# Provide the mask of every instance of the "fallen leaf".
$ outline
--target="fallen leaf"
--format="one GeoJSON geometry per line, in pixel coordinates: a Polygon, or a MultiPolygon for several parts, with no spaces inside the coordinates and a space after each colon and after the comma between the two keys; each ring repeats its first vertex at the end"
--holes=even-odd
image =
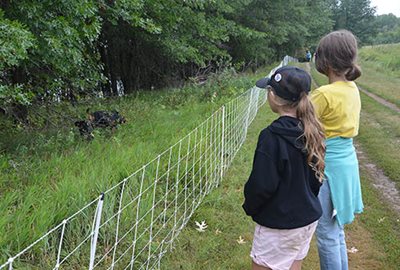
{"type": "Polygon", "coordinates": [[[350,253],[357,253],[358,251],[358,249],[354,247],[350,248],[352,249],[347,249],[347,252],[350,253]]]}
{"type": "Polygon", "coordinates": [[[204,220],[200,223],[196,221],[195,222],[195,223],[198,228],[195,229],[200,232],[204,232],[205,230],[208,226],[204,220]]]}
{"type": "Polygon", "coordinates": [[[242,237],[243,236],[239,236],[239,239],[235,241],[239,242],[238,243],[238,244],[242,244],[246,243],[242,237]]]}

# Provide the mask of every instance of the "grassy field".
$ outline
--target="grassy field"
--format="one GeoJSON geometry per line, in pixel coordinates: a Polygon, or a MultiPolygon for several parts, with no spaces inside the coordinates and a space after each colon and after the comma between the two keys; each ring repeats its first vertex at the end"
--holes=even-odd
{"type": "MultiPolygon", "coordinates": [[[[97,132],[95,140],[89,143],[81,139],[68,123],[64,128],[53,128],[45,131],[13,129],[10,123],[2,119],[0,133],[0,194],[2,198],[0,208],[3,214],[0,218],[0,246],[1,254],[15,253],[41,235],[50,228],[97,196],[102,191],[131,173],[186,134],[229,99],[247,89],[260,77],[268,73],[270,66],[258,73],[239,77],[229,74],[215,78],[206,85],[163,92],[145,93],[121,99],[106,100],[98,103],[91,103],[73,108],[62,105],[55,109],[56,113],[50,114],[51,120],[58,127],[66,119],[58,115],[64,114],[84,117],[84,112],[88,106],[94,109],[118,109],[129,121],[114,133],[107,131],[97,132]]],[[[241,206],[243,199],[243,186],[250,172],[255,145],[259,132],[276,118],[266,104],[258,114],[251,127],[245,144],[238,154],[224,178],[222,185],[207,196],[179,237],[174,249],[162,260],[161,269],[249,269],[251,264],[249,255],[254,227],[254,223],[244,213],[241,206]],[[209,225],[205,232],[195,231],[195,221],[204,221],[209,225]]],[[[357,217],[356,222],[346,227],[348,248],[355,247],[359,252],[349,254],[350,269],[400,269],[400,217],[385,204],[372,184],[373,177],[366,168],[361,166],[362,184],[365,212],[357,217]]],[[[362,94],[363,107],[360,134],[357,139],[371,161],[383,169],[386,174],[400,186],[400,171],[398,150],[400,145],[400,115],[362,94]]],[[[397,68],[393,70],[386,83],[378,89],[369,90],[384,98],[383,92],[391,96],[390,88],[396,83],[397,68]]],[[[304,262],[303,269],[320,269],[314,240],[309,255],[304,262]]],[[[327,83],[326,78],[312,69],[312,75],[319,85],[327,83]]],[[[364,60],[369,62],[373,72],[379,72],[380,65],[371,60],[364,60]]],[[[365,81],[369,86],[369,70],[363,66],[365,81]]]]}
{"type": "Polygon", "coordinates": [[[388,44],[390,45],[369,46],[360,49],[359,55],[359,59],[364,75],[360,77],[357,81],[358,84],[367,90],[399,106],[400,106],[400,61],[400,44],[388,44]]]}
{"type": "MultiPolygon", "coordinates": [[[[33,118],[31,122],[37,124],[33,128],[27,129],[16,127],[6,119],[0,119],[0,195],[2,199],[0,203],[0,246],[1,258],[14,254],[24,248],[51,228],[98,196],[102,192],[135,171],[178,140],[211,115],[215,110],[238,94],[248,89],[260,75],[238,76],[230,71],[212,78],[204,85],[159,92],[144,92],[128,97],[91,102],[75,107],[62,104],[47,113],[48,120],[55,126],[41,131],[41,121],[33,118]],[[93,111],[103,109],[116,109],[127,118],[127,123],[123,125],[114,133],[107,130],[97,131],[94,140],[90,142],[84,141],[73,127],[73,118],[85,118],[85,112],[88,107],[93,111]]],[[[42,115],[47,112],[42,108],[36,108],[42,115]]],[[[263,72],[269,71],[268,66],[263,72]]]]}

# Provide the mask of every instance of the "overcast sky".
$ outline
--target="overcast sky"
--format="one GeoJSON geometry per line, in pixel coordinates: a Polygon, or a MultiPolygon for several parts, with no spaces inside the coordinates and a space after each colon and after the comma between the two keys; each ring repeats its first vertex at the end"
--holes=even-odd
{"type": "Polygon", "coordinates": [[[398,0],[371,0],[371,6],[375,6],[377,7],[376,12],[377,15],[387,14],[392,13],[398,17],[400,17],[400,1],[398,0]]]}

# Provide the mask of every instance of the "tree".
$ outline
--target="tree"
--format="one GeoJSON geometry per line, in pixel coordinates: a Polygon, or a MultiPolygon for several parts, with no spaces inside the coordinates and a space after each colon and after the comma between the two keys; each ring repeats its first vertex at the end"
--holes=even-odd
{"type": "Polygon", "coordinates": [[[34,47],[34,38],[31,32],[27,28],[26,26],[17,21],[14,21],[4,18],[4,12],[0,9],[0,83],[1,81],[0,90],[0,107],[4,107],[4,104],[21,103],[28,104],[30,100],[28,93],[22,92],[22,85],[19,84],[18,79],[18,67],[28,56],[28,51],[34,47]]]}
{"type": "MultiPolygon", "coordinates": [[[[99,57],[94,46],[100,32],[100,18],[96,16],[97,8],[90,0],[62,1],[26,1],[19,1],[18,5],[4,4],[2,13],[7,22],[16,22],[14,26],[23,26],[23,32],[20,39],[25,37],[26,44],[23,56],[17,64],[1,76],[2,81],[17,87],[25,94],[30,93],[31,98],[57,97],[71,99],[83,92],[96,88],[101,78],[101,65],[98,61],[99,57]]],[[[10,46],[16,47],[15,44],[10,46]]]]}
{"type": "Polygon", "coordinates": [[[256,58],[261,63],[272,59],[276,60],[287,54],[294,54],[297,49],[307,47],[316,43],[321,36],[332,29],[333,22],[330,18],[330,11],[325,0],[321,0],[313,1],[309,0],[295,1],[250,1],[236,16],[235,21],[250,29],[254,29],[264,35],[254,35],[249,37],[245,35],[234,37],[230,40],[233,58],[245,61],[249,61],[256,58]]]}
{"type": "Polygon", "coordinates": [[[399,18],[392,14],[386,14],[384,15],[380,15],[376,17],[375,26],[377,30],[378,34],[377,35],[373,40],[372,44],[381,44],[396,43],[400,42],[400,18],[399,18]]]}
{"type": "Polygon", "coordinates": [[[334,15],[335,24],[334,28],[335,30],[342,29],[346,29],[354,33],[358,37],[361,44],[371,43],[371,37],[376,36],[376,29],[373,27],[374,25],[375,16],[374,16],[376,8],[371,6],[370,0],[346,0],[338,1],[336,0],[332,2],[332,6],[334,15]]]}
{"type": "Polygon", "coordinates": [[[29,0],[20,0],[17,5],[10,0],[2,0],[0,4],[0,24],[5,30],[0,34],[1,50],[0,79],[1,85],[0,108],[12,103],[28,104],[32,102],[67,100],[74,101],[86,96],[97,95],[101,90],[106,96],[121,95],[140,89],[150,89],[179,84],[183,80],[195,75],[200,70],[214,71],[232,63],[244,67],[250,64],[258,65],[276,60],[286,54],[293,54],[295,50],[315,43],[321,35],[331,30],[332,24],[328,7],[331,0],[201,0],[72,0],[68,1],[54,0],[33,1],[29,0]]]}

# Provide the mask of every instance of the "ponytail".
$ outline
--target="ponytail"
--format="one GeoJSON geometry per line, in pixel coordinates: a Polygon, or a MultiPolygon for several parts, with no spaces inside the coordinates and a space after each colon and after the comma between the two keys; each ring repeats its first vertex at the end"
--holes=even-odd
{"type": "Polygon", "coordinates": [[[357,78],[361,76],[361,70],[359,66],[355,64],[353,64],[353,65],[345,74],[346,79],[350,81],[353,81],[357,79],[357,78]]]}
{"type": "Polygon", "coordinates": [[[323,128],[321,124],[318,120],[315,113],[314,108],[311,102],[308,97],[307,93],[302,92],[300,96],[300,100],[298,102],[296,112],[298,120],[299,118],[303,124],[304,134],[301,136],[305,143],[305,150],[307,153],[307,162],[312,168],[315,172],[315,176],[322,182],[324,178],[324,172],[325,164],[324,160],[325,156],[325,140],[323,128]]]}

